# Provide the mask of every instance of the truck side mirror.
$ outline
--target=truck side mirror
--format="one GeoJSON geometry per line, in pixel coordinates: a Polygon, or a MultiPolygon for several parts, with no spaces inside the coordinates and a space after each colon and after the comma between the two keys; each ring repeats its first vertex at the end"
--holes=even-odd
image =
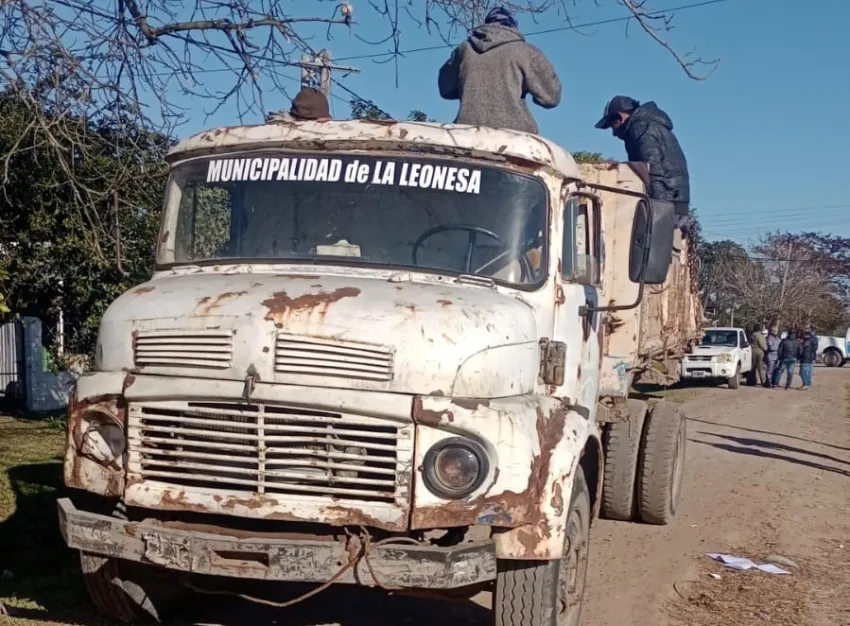
{"type": "Polygon", "coordinates": [[[674,204],[669,202],[642,199],[638,203],[633,224],[629,262],[629,277],[632,282],[653,285],[663,284],[666,280],[672,257],[675,225],[675,215],[674,204]]]}

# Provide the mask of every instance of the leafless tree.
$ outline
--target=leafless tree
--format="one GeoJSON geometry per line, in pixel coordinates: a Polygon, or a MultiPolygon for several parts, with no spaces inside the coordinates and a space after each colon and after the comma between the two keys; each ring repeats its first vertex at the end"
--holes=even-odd
{"type": "MultiPolygon", "coordinates": [[[[27,119],[12,150],[0,157],[0,174],[5,183],[13,156],[20,150],[52,151],[63,177],[56,183],[72,185],[75,208],[91,227],[92,246],[100,251],[100,241],[117,240],[103,213],[120,202],[116,197],[127,177],[139,176],[139,154],[149,154],[153,137],[139,128],[170,136],[176,127],[201,111],[209,115],[232,102],[240,118],[262,119],[268,110],[268,92],[287,95],[298,90],[298,81],[290,72],[304,54],[313,55],[338,33],[351,33],[388,60],[402,58],[401,36],[406,29],[422,25],[444,42],[452,42],[478,22],[494,2],[487,0],[368,0],[362,5],[346,0],[287,1],[281,0],[0,0],[0,89],[4,98],[14,98],[27,119]],[[84,181],[75,176],[77,162],[103,154],[104,136],[115,140],[111,152],[127,156],[127,167],[84,181]],[[377,36],[360,32],[357,15],[371,12],[383,17],[385,32],[377,36]],[[91,142],[91,134],[99,134],[96,149],[91,142]]],[[[645,0],[610,0],[622,6],[647,34],[667,48],[690,77],[700,79],[696,69],[701,62],[675,53],[664,38],[672,16],[652,11],[645,0]]],[[[516,0],[502,3],[525,15],[559,14],[569,27],[575,6],[597,0],[516,0]]]]}
{"type": "Polygon", "coordinates": [[[815,323],[836,304],[840,307],[840,302],[836,299],[828,270],[807,251],[797,250],[791,258],[785,248],[778,249],[761,244],[757,248],[763,252],[757,257],[731,256],[721,261],[718,268],[718,277],[724,288],[724,299],[727,305],[734,306],[739,319],[761,324],[776,319],[786,328],[800,328],[811,323],[815,323]]]}

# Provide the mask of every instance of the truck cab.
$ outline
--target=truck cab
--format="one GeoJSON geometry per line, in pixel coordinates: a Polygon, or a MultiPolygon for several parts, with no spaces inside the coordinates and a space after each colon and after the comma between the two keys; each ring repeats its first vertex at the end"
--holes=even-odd
{"type": "MultiPolygon", "coordinates": [[[[69,546],[80,550],[85,581],[98,608],[120,621],[162,616],[187,577],[350,584],[458,595],[494,589],[494,620],[501,625],[578,625],[586,569],[589,527],[601,505],[604,468],[602,430],[597,420],[606,307],[602,288],[606,258],[601,197],[564,149],[536,135],[477,127],[370,121],[279,123],[216,129],[187,138],[172,150],[154,275],[113,302],[101,320],[94,371],[80,377],[69,408],[65,482],[76,494],[59,502],[61,528],[69,546]]],[[[618,245],[629,251],[619,272],[641,288],[632,307],[639,305],[644,282],[663,283],[670,260],[663,221],[640,190],[630,192],[631,212],[618,245]]]]}
{"type": "Polygon", "coordinates": [[[732,327],[707,328],[703,337],[690,354],[686,355],[682,363],[681,379],[718,380],[726,380],[730,389],[738,389],[741,375],[750,372],[753,367],[752,350],[744,329],[732,327]]]}

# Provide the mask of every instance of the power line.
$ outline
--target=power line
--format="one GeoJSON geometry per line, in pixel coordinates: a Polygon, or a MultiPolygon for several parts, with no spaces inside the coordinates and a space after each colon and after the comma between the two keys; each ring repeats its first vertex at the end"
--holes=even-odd
{"type": "MultiPolygon", "coordinates": [[[[574,30],[596,26],[610,25],[610,24],[627,22],[637,19],[634,15],[628,15],[615,18],[611,18],[553,28],[527,32],[523,34],[526,38],[541,35],[574,30]]],[[[444,43],[438,45],[377,53],[341,57],[337,60],[342,61],[379,58],[454,48],[457,44],[444,43]]],[[[731,0],[704,0],[701,1],[653,11],[645,13],[648,18],[659,17],[677,11],[682,11],[725,3],[731,0]]]]}

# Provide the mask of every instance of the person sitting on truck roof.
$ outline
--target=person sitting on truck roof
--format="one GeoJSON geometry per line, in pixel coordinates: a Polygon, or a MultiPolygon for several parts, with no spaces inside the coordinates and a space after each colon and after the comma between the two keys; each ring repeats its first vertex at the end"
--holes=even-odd
{"type": "Polygon", "coordinates": [[[687,227],[692,221],[689,214],[690,190],[687,160],[673,131],[673,124],[669,116],[653,102],[641,103],[627,96],[618,95],[611,99],[606,106],[602,117],[594,126],[599,129],[612,129],[612,134],[623,141],[629,160],[648,163],[650,182],[648,192],[650,199],[674,203],[680,227],[687,227]]]}
{"type": "Polygon", "coordinates": [[[562,85],[551,63],[539,49],[527,43],[518,29],[518,23],[510,11],[503,7],[496,7],[487,14],[484,24],[474,29],[467,40],[457,47],[439,71],[438,85],[441,97],[450,100],[460,100],[460,107],[454,123],[485,126],[537,133],[538,127],[525,101],[525,95],[530,94],[537,105],[549,109],[557,107],[561,100],[562,85]]]}
{"type": "Polygon", "coordinates": [[[311,87],[303,87],[292,101],[290,112],[278,112],[268,115],[268,122],[291,121],[328,121],[332,119],[327,98],[321,90],[311,87]]]}

